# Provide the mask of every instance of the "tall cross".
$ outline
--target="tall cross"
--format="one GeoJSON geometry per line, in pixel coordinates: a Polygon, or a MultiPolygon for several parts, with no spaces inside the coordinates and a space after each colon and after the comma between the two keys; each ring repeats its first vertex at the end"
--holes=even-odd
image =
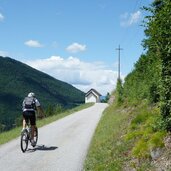
{"type": "Polygon", "coordinates": [[[120,48],[120,44],[118,48],[115,49],[118,50],[118,79],[120,79],[120,51],[124,49],[120,48]]]}

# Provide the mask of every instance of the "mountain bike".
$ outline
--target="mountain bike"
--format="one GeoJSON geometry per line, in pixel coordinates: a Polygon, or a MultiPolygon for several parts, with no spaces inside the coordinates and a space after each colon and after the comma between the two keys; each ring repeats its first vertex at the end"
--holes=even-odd
{"type": "MultiPolygon", "coordinates": [[[[29,123],[26,123],[26,128],[22,131],[21,135],[21,139],[20,143],[21,149],[23,153],[27,150],[29,142],[31,143],[31,127],[29,123]]],[[[38,129],[36,126],[34,134],[35,147],[36,146],[38,139],[38,129]]]]}

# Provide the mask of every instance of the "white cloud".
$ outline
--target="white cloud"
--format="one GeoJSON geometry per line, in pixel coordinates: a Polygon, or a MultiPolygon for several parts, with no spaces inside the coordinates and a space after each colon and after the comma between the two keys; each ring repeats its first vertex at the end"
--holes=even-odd
{"type": "Polygon", "coordinates": [[[130,13],[125,13],[121,15],[121,24],[120,22],[121,26],[126,27],[130,26],[138,22],[139,22],[139,21],[141,17],[141,13],[142,12],[138,11],[137,12],[129,14],[130,13]]]}
{"type": "Polygon", "coordinates": [[[131,25],[138,22],[141,16],[141,13],[142,12],[138,11],[132,14],[131,15],[129,23],[131,25]]]}
{"type": "Polygon", "coordinates": [[[0,13],[0,21],[3,21],[4,20],[4,16],[0,13]]]}
{"type": "Polygon", "coordinates": [[[117,78],[117,72],[109,69],[101,62],[96,62],[90,63],[82,61],[79,59],[75,57],[69,57],[65,59],[59,56],[52,56],[52,57],[45,59],[40,59],[29,61],[25,61],[25,63],[54,77],[57,79],[61,80],[70,84],[85,92],[87,92],[89,89],[94,88],[98,91],[103,95],[106,95],[107,92],[111,92],[115,87],[117,78]]]}
{"type": "Polygon", "coordinates": [[[78,43],[74,43],[70,45],[65,49],[69,52],[74,53],[76,53],[81,51],[85,51],[86,49],[86,45],[82,45],[78,43]]]}
{"type": "Polygon", "coordinates": [[[24,44],[30,47],[32,47],[39,48],[44,46],[36,40],[29,40],[24,43],[24,44]]]}
{"type": "Polygon", "coordinates": [[[0,56],[6,57],[9,56],[9,53],[5,51],[0,51],[0,56]]]}

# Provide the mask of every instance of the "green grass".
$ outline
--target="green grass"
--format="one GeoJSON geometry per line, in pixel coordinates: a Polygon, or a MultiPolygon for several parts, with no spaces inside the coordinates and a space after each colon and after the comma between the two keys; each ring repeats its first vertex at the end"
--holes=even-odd
{"type": "Polygon", "coordinates": [[[158,107],[156,106],[151,107],[153,108],[149,108],[149,106],[145,104],[142,107],[137,110],[135,115],[131,122],[130,127],[129,125],[128,131],[125,137],[126,141],[132,140],[130,141],[132,141],[134,145],[131,152],[132,152],[132,155],[140,160],[149,158],[150,159],[151,158],[150,154],[150,150],[157,148],[161,148],[165,146],[164,145],[163,140],[166,135],[166,131],[159,129],[157,129],[157,124],[156,119],[157,121],[160,117],[160,112],[158,107]]]}
{"type": "Polygon", "coordinates": [[[151,159],[150,152],[151,149],[160,148],[164,147],[163,140],[166,135],[165,131],[160,130],[156,124],[159,117],[159,110],[157,106],[149,107],[145,101],[140,104],[135,106],[121,105],[123,106],[115,106],[115,104],[111,105],[105,110],[93,137],[86,160],[83,168],[87,171],[123,171],[131,170],[144,171],[154,169],[150,162],[151,159]]]}
{"type": "Polygon", "coordinates": [[[119,110],[113,105],[111,106],[110,106],[105,110],[103,115],[97,128],[88,153],[86,161],[84,166],[85,170],[98,171],[109,171],[107,170],[116,171],[121,171],[122,169],[123,164],[128,158],[128,151],[129,145],[125,145],[127,144],[123,141],[123,136],[126,132],[126,130],[128,126],[130,117],[131,117],[130,113],[121,108],[119,110]]]}
{"type": "MultiPolygon", "coordinates": [[[[38,128],[39,128],[52,122],[62,118],[69,115],[73,113],[84,109],[89,107],[93,105],[95,103],[87,103],[82,105],[81,105],[72,109],[66,111],[62,113],[51,116],[41,120],[38,120],[37,123],[38,128]]],[[[17,127],[11,130],[6,132],[0,133],[0,145],[8,142],[9,141],[14,139],[20,136],[21,128],[23,127],[17,127]]]]}

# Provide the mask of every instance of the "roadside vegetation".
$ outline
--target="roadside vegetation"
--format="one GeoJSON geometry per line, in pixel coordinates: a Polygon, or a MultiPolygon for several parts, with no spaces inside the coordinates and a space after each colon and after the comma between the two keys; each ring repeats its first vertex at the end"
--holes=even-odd
{"type": "Polygon", "coordinates": [[[161,170],[168,171],[171,167],[171,133],[171,59],[171,0],[156,0],[148,7],[142,7],[148,13],[143,22],[144,30],[146,36],[143,42],[143,46],[146,50],[145,54],[142,54],[134,66],[132,72],[127,75],[124,81],[118,79],[116,89],[114,94],[115,98],[115,102],[106,109],[100,122],[97,128],[89,150],[85,164],[85,170],[101,171],[106,170],[119,171],[123,170],[124,171],[150,171],[161,170]]]}
{"type": "MultiPolygon", "coordinates": [[[[69,115],[73,113],[84,109],[89,107],[93,105],[95,103],[85,103],[87,104],[83,104],[77,107],[70,109],[63,111],[65,110],[56,110],[56,112],[47,117],[43,119],[38,120],[37,123],[37,127],[39,128],[50,123],[62,118],[69,115]]],[[[1,133],[0,134],[0,145],[6,143],[11,140],[16,138],[20,136],[21,131],[22,127],[20,126],[18,127],[17,127],[9,131],[8,131],[1,133]]],[[[22,126],[22,117],[21,115],[20,122],[22,126]]]]}
{"type": "Polygon", "coordinates": [[[111,105],[105,110],[98,126],[96,129],[93,139],[91,143],[84,167],[85,170],[101,171],[106,170],[119,171],[140,170],[145,170],[155,169],[155,166],[151,164],[152,157],[160,157],[158,156],[153,156],[153,151],[159,148],[162,149],[164,146],[163,138],[168,134],[165,130],[161,130],[160,116],[160,112],[158,106],[149,106],[147,101],[141,101],[141,103],[132,105],[125,103],[119,106],[116,102],[111,105]]]}
{"type": "Polygon", "coordinates": [[[124,141],[123,140],[123,135],[125,135],[127,127],[128,127],[128,120],[131,116],[130,112],[125,112],[121,109],[123,108],[117,108],[114,104],[110,106],[105,110],[98,126],[96,129],[93,139],[91,143],[84,167],[85,170],[97,171],[110,170],[116,170],[120,171],[122,167],[122,163],[126,160],[127,160],[127,156],[125,159],[125,154],[123,153],[128,151],[129,146],[126,146],[124,141]]]}

